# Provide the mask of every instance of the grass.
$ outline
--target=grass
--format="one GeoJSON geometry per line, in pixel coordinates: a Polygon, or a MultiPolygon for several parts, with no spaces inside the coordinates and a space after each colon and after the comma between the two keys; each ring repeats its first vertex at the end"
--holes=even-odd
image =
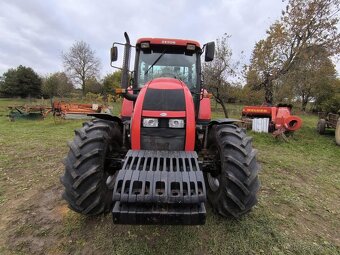
{"type": "MultiPolygon", "coordinates": [[[[61,197],[62,188],[58,178],[63,172],[62,158],[67,154],[66,141],[73,138],[73,130],[81,126],[81,121],[63,121],[55,124],[52,117],[39,121],[29,121],[25,120],[10,122],[5,118],[7,105],[23,103],[20,101],[6,100],[0,99],[0,150],[0,254],[173,254],[340,254],[340,248],[340,161],[340,148],[334,143],[334,132],[330,131],[324,136],[317,135],[315,131],[317,117],[310,115],[301,115],[304,122],[302,129],[295,133],[288,143],[275,139],[269,134],[260,134],[249,132],[253,139],[254,147],[259,150],[258,159],[262,167],[260,178],[262,185],[259,195],[259,203],[251,213],[239,220],[228,220],[215,215],[208,206],[207,224],[203,226],[129,226],[113,225],[110,215],[89,218],[70,211],[61,197]]],[[[239,118],[240,106],[228,105],[231,117],[239,118]]],[[[221,117],[221,111],[213,112],[213,117],[221,117]]],[[[115,111],[119,112],[119,107],[115,105],[115,111]]]]}

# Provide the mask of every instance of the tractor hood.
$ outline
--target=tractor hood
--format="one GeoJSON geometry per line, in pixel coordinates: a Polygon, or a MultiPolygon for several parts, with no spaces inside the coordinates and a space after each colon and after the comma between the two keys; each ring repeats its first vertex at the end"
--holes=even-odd
{"type": "Polygon", "coordinates": [[[148,88],[155,89],[184,89],[182,88],[186,85],[183,82],[177,79],[173,78],[157,78],[148,82],[146,85],[148,88]]]}

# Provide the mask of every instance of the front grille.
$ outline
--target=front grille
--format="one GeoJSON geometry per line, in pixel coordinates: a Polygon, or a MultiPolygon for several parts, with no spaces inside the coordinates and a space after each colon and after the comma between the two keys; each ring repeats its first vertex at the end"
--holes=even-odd
{"type": "Polygon", "coordinates": [[[162,150],[177,151],[184,150],[185,144],[185,129],[160,128],[141,128],[141,149],[148,150],[162,150]]]}

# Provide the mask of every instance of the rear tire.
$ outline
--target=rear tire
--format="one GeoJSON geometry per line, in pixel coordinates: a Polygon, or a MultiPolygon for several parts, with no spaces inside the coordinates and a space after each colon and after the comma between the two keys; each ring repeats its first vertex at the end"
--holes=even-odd
{"type": "Polygon", "coordinates": [[[68,143],[70,149],[65,161],[65,174],[60,178],[65,189],[62,197],[68,202],[70,208],[75,211],[87,215],[96,215],[107,212],[112,208],[112,191],[106,186],[106,181],[109,176],[114,174],[114,170],[111,166],[111,161],[107,156],[118,157],[118,155],[113,155],[120,152],[122,144],[122,138],[121,129],[118,123],[99,119],[96,119],[92,121],[84,123],[82,128],[75,130],[75,137],[73,141],[68,143]]]}
{"type": "Polygon", "coordinates": [[[208,148],[211,155],[216,155],[214,160],[216,163],[214,173],[205,173],[207,193],[207,197],[213,208],[216,212],[225,217],[231,217],[238,218],[248,212],[257,202],[257,194],[260,184],[258,178],[258,174],[259,166],[256,160],[256,151],[252,147],[252,138],[246,136],[245,131],[234,125],[229,124],[225,124],[212,127],[209,134],[208,148]]]}
{"type": "Polygon", "coordinates": [[[340,146],[340,117],[337,122],[336,128],[335,131],[335,136],[336,144],[340,146]]]}
{"type": "Polygon", "coordinates": [[[317,124],[317,132],[321,135],[323,135],[325,133],[326,125],[326,120],[324,119],[320,119],[317,124]]]}

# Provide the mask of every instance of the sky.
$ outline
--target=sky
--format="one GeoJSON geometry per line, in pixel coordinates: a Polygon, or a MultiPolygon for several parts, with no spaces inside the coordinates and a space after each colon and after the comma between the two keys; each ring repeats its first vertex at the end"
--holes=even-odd
{"type": "Polygon", "coordinates": [[[266,31],[273,22],[279,18],[287,2],[280,0],[159,0],[127,0],[123,1],[107,0],[92,1],[88,0],[0,0],[0,75],[10,68],[14,68],[20,65],[31,67],[39,74],[44,76],[57,71],[63,71],[62,52],[67,52],[75,41],[86,41],[101,61],[101,77],[114,71],[110,65],[109,54],[113,41],[124,42],[123,32],[128,32],[133,45],[139,37],[157,37],[187,39],[197,40],[202,44],[213,41],[227,33],[232,36],[229,41],[235,59],[240,58],[242,50],[244,52],[243,61],[247,63],[250,58],[252,50],[256,42],[265,37],[266,31]]]}

